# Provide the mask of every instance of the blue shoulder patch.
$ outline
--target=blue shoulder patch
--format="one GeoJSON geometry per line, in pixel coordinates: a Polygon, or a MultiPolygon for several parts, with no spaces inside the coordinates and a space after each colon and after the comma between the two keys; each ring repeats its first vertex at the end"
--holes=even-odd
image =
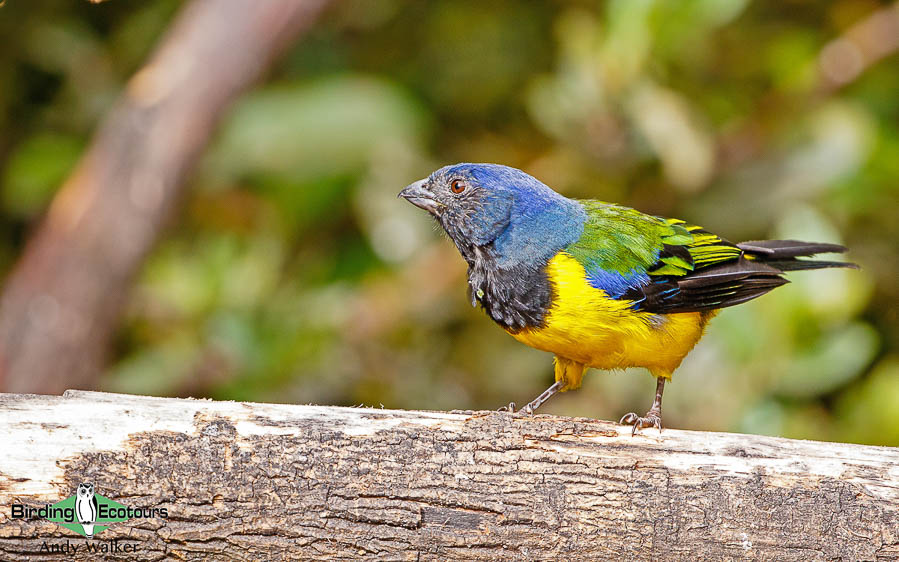
{"type": "Polygon", "coordinates": [[[618,298],[622,296],[630,289],[642,286],[650,282],[650,278],[646,272],[635,268],[623,274],[617,271],[604,270],[598,267],[586,271],[587,275],[587,280],[592,287],[602,290],[611,298],[618,298]]]}

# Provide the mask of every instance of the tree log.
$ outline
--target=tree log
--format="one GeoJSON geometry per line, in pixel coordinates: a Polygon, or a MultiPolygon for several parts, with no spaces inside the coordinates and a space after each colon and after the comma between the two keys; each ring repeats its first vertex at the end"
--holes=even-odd
{"type": "Polygon", "coordinates": [[[70,391],[61,396],[0,394],[0,435],[4,435],[0,470],[0,559],[43,558],[42,549],[68,546],[76,559],[91,559],[86,545],[131,545],[138,552],[118,556],[143,559],[224,560],[369,558],[397,560],[439,559],[766,560],[893,560],[899,558],[899,449],[734,434],[671,430],[644,430],[632,438],[630,429],[609,422],[541,415],[528,418],[500,412],[429,412],[171,399],[70,391]],[[43,519],[12,519],[12,504],[40,507],[71,496],[80,482],[93,482],[97,493],[133,508],[165,508],[168,518],[137,518],[115,524],[91,540],[43,519]]]}

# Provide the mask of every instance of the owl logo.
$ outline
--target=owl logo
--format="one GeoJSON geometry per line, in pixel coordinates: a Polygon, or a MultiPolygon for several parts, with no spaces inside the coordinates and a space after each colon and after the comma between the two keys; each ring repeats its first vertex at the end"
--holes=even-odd
{"type": "Polygon", "coordinates": [[[75,503],[75,509],[78,521],[82,526],[84,533],[87,538],[93,538],[94,523],[96,522],[98,510],[98,503],[95,495],[93,483],[82,483],[78,485],[75,503]]]}

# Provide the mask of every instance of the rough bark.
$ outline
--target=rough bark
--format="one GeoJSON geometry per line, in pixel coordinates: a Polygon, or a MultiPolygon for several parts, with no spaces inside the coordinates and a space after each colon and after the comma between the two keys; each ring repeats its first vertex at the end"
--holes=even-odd
{"type": "MultiPolygon", "coordinates": [[[[222,560],[371,558],[396,560],[405,559],[798,560],[891,560],[899,558],[899,449],[718,433],[650,429],[632,438],[629,429],[608,422],[546,416],[523,418],[500,412],[425,412],[167,399],[71,391],[62,396],[0,395],[0,432],[4,437],[0,473],[0,559],[42,558],[41,545],[84,544],[89,541],[48,521],[10,519],[10,504],[43,505],[69,497],[80,482],[92,481],[99,493],[131,507],[166,508],[170,517],[116,523],[92,541],[135,545],[140,559],[222,560]]],[[[82,548],[73,558],[87,558],[82,548]]]]}
{"type": "Polygon", "coordinates": [[[186,6],[147,65],[138,71],[97,133],[91,147],[53,201],[45,221],[35,233],[5,287],[0,304],[0,389],[15,392],[61,393],[65,388],[90,386],[101,367],[131,280],[158,236],[183,187],[185,179],[230,103],[257,80],[278,54],[302,31],[309,27],[328,0],[267,0],[262,3],[242,0],[196,0],[186,6]]]}

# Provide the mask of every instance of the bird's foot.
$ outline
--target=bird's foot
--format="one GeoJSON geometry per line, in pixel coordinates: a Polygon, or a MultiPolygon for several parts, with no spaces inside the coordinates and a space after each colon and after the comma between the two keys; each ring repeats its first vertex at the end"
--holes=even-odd
{"type": "Polygon", "coordinates": [[[531,402],[516,412],[517,415],[522,416],[532,416],[535,410],[531,402]]]}
{"type": "Polygon", "coordinates": [[[515,410],[517,406],[515,402],[511,402],[506,406],[501,407],[496,411],[502,412],[506,412],[522,416],[529,416],[533,415],[535,409],[532,405],[532,403],[525,406],[518,410],[515,410]]]}
{"type": "Polygon", "coordinates": [[[642,417],[632,412],[624,415],[619,422],[622,425],[633,425],[632,434],[634,436],[638,428],[645,428],[654,427],[658,428],[661,434],[662,428],[661,411],[652,409],[642,417]]]}

